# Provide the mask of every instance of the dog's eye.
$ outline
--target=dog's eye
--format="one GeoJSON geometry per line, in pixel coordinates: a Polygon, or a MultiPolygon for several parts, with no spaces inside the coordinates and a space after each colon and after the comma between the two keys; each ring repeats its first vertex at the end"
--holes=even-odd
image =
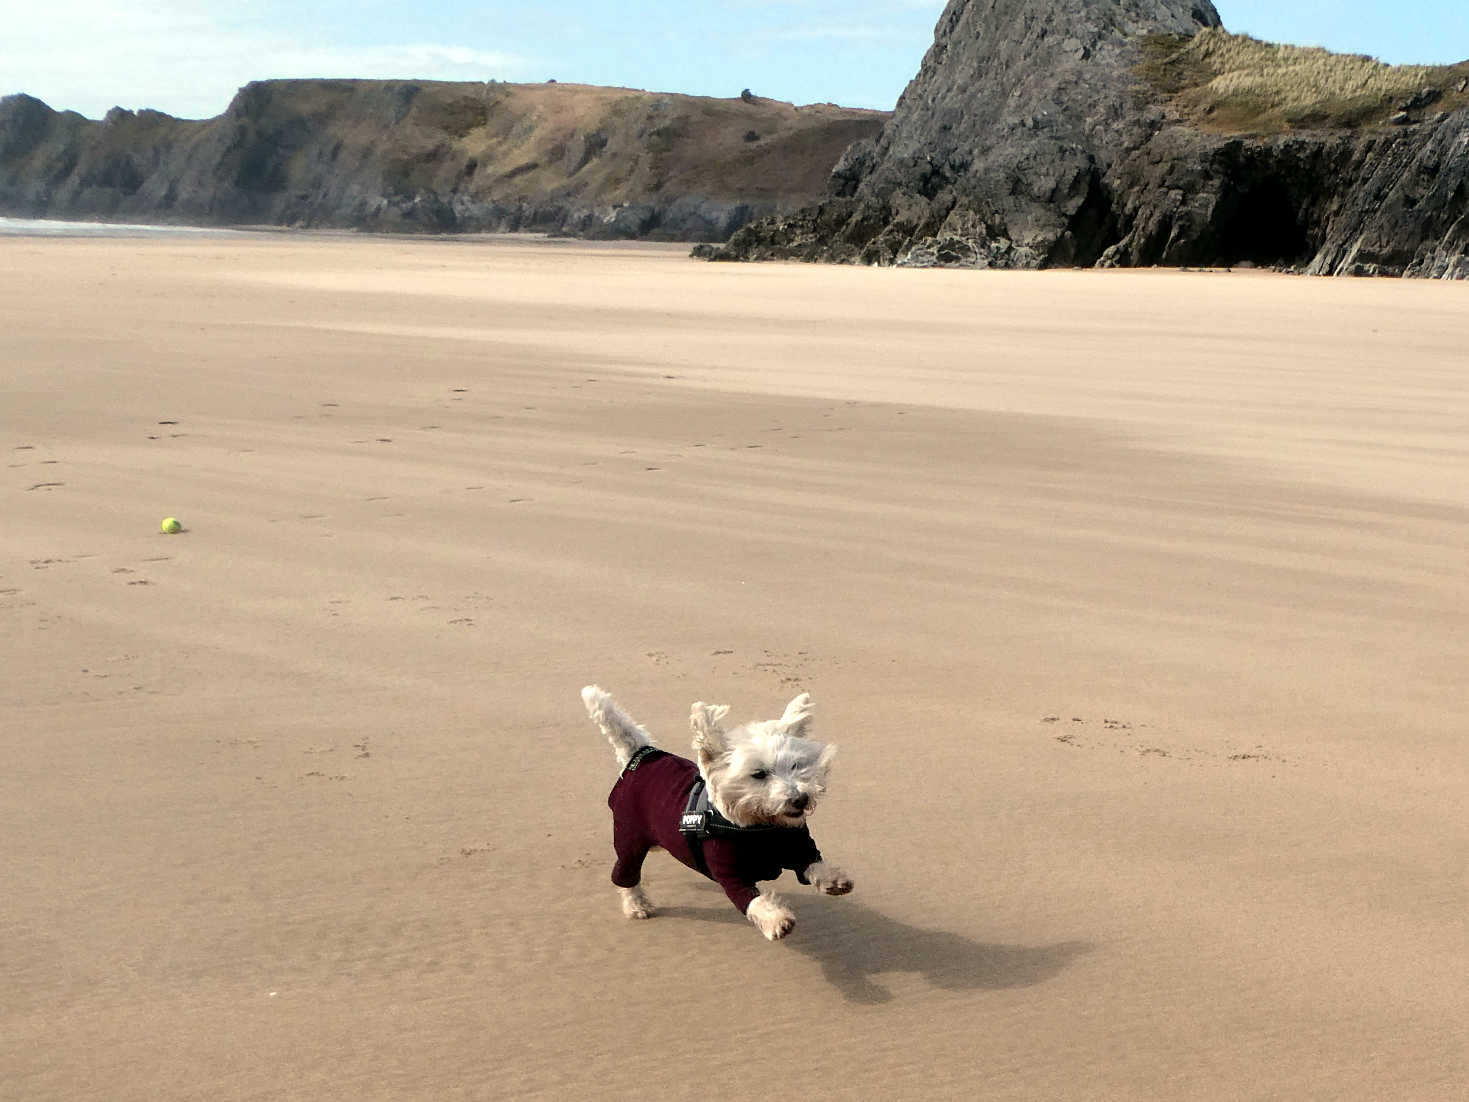
{"type": "Polygon", "coordinates": [[[754,771],[750,775],[752,779],[763,780],[767,778],[769,774],[766,770],[759,769],[754,771]]]}

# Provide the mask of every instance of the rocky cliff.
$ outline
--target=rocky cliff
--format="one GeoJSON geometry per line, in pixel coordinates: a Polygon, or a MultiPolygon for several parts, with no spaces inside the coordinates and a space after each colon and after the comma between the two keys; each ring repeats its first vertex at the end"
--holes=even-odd
{"type": "Polygon", "coordinates": [[[304,80],[251,83],[215,120],[184,121],[151,111],[114,110],[97,122],[20,94],[0,99],[0,213],[31,217],[81,218],[195,224],[250,224],[431,232],[540,230],[596,237],[643,237],[701,241],[722,240],[751,218],[793,211],[822,198],[831,166],[850,143],[876,135],[888,115],[821,105],[799,107],[750,95],[722,100],[565,84],[526,85],[428,82],[304,80]]]}
{"type": "Polygon", "coordinates": [[[1260,264],[1326,274],[1469,276],[1469,66],[1395,70],[1367,59],[1265,44],[1226,34],[1209,0],[952,0],[938,21],[933,45],[882,134],[849,147],[833,170],[827,200],[791,215],[751,223],[722,247],[698,251],[713,259],[796,259],[923,266],[1008,267],[1260,264]]]}

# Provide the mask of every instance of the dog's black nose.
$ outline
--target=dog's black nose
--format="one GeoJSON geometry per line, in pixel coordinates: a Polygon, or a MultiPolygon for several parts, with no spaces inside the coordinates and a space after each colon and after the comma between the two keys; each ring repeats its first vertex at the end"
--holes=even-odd
{"type": "Polygon", "coordinates": [[[803,810],[809,805],[810,799],[806,793],[800,793],[790,802],[793,807],[799,810],[803,810]]]}

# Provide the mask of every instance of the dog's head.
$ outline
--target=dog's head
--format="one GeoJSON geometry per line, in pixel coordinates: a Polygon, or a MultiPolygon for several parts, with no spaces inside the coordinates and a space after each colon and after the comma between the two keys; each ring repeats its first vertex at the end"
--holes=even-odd
{"type": "Polygon", "coordinates": [[[699,770],[707,783],[711,801],[724,817],[739,826],[801,826],[824,793],[835,748],[807,737],[812,717],[812,699],[807,693],[792,699],[779,719],[748,723],[727,731],[722,724],[729,707],[695,703],[692,708],[693,745],[699,770]]]}

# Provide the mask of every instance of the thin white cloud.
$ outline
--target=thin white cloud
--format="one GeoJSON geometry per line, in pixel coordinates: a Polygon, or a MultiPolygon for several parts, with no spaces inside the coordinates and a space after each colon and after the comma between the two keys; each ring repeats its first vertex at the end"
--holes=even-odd
{"type": "Polygon", "coordinates": [[[830,25],[824,26],[794,27],[771,31],[767,37],[778,40],[817,40],[824,39],[847,40],[875,40],[887,37],[887,32],[871,26],[830,25]]]}
{"type": "Polygon", "coordinates": [[[379,45],[327,45],[296,33],[270,28],[244,17],[200,12],[199,5],[160,0],[145,6],[87,0],[66,0],[54,10],[35,5],[6,19],[6,33],[0,40],[0,93],[27,92],[60,109],[70,109],[97,118],[112,106],[151,107],[184,117],[209,117],[222,112],[237,89],[251,80],[296,77],[409,78],[451,80],[511,79],[528,71],[532,62],[513,53],[431,42],[379,45]]]}
{"type": "Polygon", "coordinates": [[[931,10],[936,18],[947,0],[745,0],[744,3],[720,3],[720,7],[732,10],[737,8],[746,13],[761,12],[766,18],[752,20],[754,37],[765,42],[831,41],[836,42],[875,42],[892,39],[898,28],[913,29],[914,11],[931,10]]]}
{"type": "Polygon", "coordinates": [[[820,9],[835,15],[847,16],[856,19],[878,19],[896,12],[905,12],[917,10],[930,10],[937,14],[946,6],[947,0],[849,0],[845,3],[840,0],[727,0],[718,6],[727,9],[743,11],[778,9],[792,9],[806,11],[820,9]]]}
{"type": "Polygon", "coordinates": [[[301,77],[310,76],[476,80],[502,79],[527,67],[530,62],[513,54],[435,43],[332,48],[297,44],[278,48],[259,63],[270,72],[261,72],[262,77],[301,77]]]}

